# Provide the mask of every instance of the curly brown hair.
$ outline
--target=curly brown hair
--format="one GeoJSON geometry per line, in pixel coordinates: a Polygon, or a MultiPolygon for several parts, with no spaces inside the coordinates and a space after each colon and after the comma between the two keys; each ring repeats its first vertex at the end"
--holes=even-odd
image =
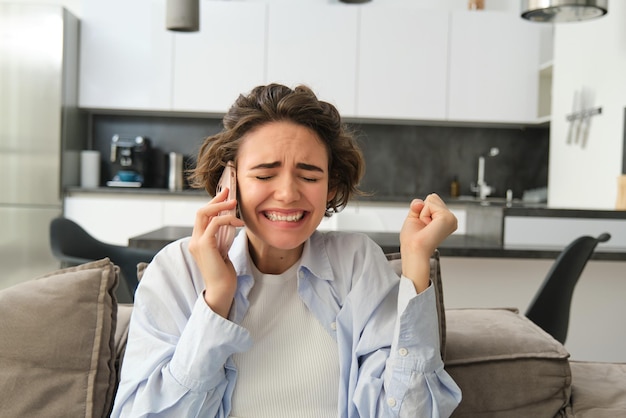
{"type": "Polygon", "coordinates": [[[333,105],[318,99],[311,89],[303,84],[292,89],[278,83],[255,87],[248,95],[240,95],[223,119],[223,129],[220,133],[206,138],[199,150],[196,167],[191,170],[189,178],[192,187],[205,189],[210,195],[214,195],[218,181],[227,162],[233,160],[237,164],[237,154],[243,138],[248,132],[270,122],[287,121],[307,127],[316,133],[327,148],[329,157],[329,190],[337,190],[334,198],[327,203],[325,216],[330,216],[344,208],[354,194],[364,194],[359,190],[358,185],[364,173],[365,164],[363,156],[354,135],[341,120],[339,113],[333,105]]]}

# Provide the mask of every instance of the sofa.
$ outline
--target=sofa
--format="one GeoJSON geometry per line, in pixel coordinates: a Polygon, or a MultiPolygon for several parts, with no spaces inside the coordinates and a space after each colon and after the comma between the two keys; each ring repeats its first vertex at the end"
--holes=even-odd
{"type": "MultiPolygon", "coordinates": [[[[119,269],[108,258],[63,269],[0,291],[0,417],[105,417],[109,415],[117,387],[119,370],[123,357],[132,305],[116,303],[116,290],[119,280],[119,269]]],[[[441,269],[439,257],[436,253],[431,260],[431,277],[437,291],[442,354],[447,370],[463,390],[463,399],[453,417],[592,417],[597,418],[626,416],[626,364],[617,364],[570,361],[568,353],[562,345],[514,309],[445,309],[441,284],[441,269]]],[[[401,263],[397,255],[389,255],[389,261],[398,272],[401,263]]],[[[140,277],[146,264],[142,264],[137,271],[140,277]]]]}

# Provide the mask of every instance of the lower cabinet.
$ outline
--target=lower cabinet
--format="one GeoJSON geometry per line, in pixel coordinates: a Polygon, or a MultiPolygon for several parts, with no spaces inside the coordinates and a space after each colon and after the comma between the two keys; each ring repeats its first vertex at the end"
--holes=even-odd
{"type": "Polygon", "coordinates": [[[174,196],[136,196],[120,194],[113,196],[109,193],[97,194],[91,193],[77,194],[68,195],[64,200],[64,216],[75,221],[95,238],[108,243],[119,245],[128,245],[128,238],[143,234],[167,225],[178,226],[184,226],[193,225],[195,219],[196,211],[209,199],[201,196],[184,197],[174,196]]]}
{"type": "MultiPolygon", "coordinates": [[[[208,202],[209,198],[201,195],[189,196],[159,194],[149,195],[139,195],[127,193],[116,193],[70,192],[64,199],[64,216],[75,221],[96,238],[102,241],[119,245],[128,245],[128,239],[165,226],[193,226],[197,211],[208,202]]],[[[409,203],[353,202],[342,211],[329,218],[324,218],[318,229],[323,231],[336,230],[371,232],[399,232],[404,221],[409,203]]],[[[451,206],[450,209],[458,219],[458,227],[454,234],[466,234],[467,210],[461,206],[451,206]]]]}

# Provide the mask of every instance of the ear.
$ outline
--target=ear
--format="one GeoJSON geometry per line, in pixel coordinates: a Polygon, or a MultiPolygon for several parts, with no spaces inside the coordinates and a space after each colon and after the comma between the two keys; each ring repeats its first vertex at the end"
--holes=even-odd
{"type": "Polygon", "coordinates": [[[329,189],[327,196],[327,203],[331,201],[335,197],[337,193],[337,189],[335,188],[331,189],[329,189]]]}

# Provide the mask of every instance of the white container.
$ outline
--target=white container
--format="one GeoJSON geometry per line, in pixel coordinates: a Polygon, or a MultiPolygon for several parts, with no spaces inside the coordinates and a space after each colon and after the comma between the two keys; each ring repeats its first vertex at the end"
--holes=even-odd
{"type": "Polygon", "coordinates": [[[100,173],[101,157],[99,151],[91,150],[82,150],[80,156],[80,184],[82,188],[97,188],[100,184],[100,173]]]}

